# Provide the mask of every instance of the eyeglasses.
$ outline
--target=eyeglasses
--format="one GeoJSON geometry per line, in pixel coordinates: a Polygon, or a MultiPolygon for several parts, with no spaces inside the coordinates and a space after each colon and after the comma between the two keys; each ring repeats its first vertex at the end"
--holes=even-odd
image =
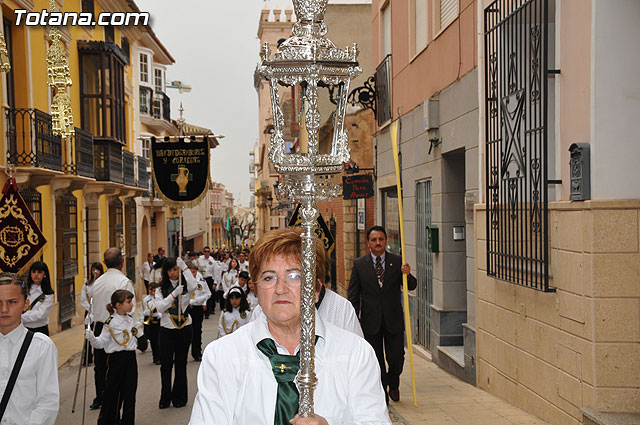
{"type": "MultiPolygon", "coordinates": [[[[264,289],[270,289],[276,286],[278,282],[278,278],[277,274],[273,273],[268,273],[258,278],[258,285],[264,289]]],[[[301,272],[296,271],[292,271],[287,273],[284,280],[286,284],[290,287],[299,287],[301,283],[301,272]]]]}
{"type": "Polygon", "coordinates": [[[210,253],[210,251],[209,250],[205,250],[204,253],[210,253]]]}

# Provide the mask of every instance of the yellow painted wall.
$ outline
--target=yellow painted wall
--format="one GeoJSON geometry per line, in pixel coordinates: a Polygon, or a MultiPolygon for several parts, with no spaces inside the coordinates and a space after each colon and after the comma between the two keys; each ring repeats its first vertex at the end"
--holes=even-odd
{"type": "Polygon", "coordinates": [[[99,199],[100,217],[102,218],[100,221],[100,232],[101,236],[100,245],[100,252],[104,253],[109,247],[109,215],[108,202],[107,195],[101,195],[99,199]]]}

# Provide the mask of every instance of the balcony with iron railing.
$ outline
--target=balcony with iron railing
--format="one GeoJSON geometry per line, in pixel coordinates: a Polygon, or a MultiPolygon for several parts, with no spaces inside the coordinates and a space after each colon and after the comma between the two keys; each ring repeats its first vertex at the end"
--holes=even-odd
{"type": "Polygon", "coordinates": [[[94,139],[94,159],[95,179],[98,181],[109,181],[117,183],[123,183],[123,165],[122,144],[113,141],[104,139],[94,139]]]}
{"type": "Polygon", "coordinates": [[[94,147],[93,136],[91,133],[76,127],[74,134],[70,139],[68,144],[63,142],[63,156],[65,159],[63,166],[63,171],[68,174],[72,174],[90,178],[94,178],[94,164],[93,160],[94,152],[94,147]]]}
{"type": "Polygon", "coordinates": [[[62,142],[61,138],[53,134],[52,119],[51,115],[37,109],[9,108],[6,111],[7,158],[8,162],[18,166],[42,167],[50,170],[63,171],[62,142]]]}
{"type": "Polygon", "coordinates": [[[171,122],[170,99],[164,92],[153,92],[150,88],[144,87],[140,87],[140,118],[141,122],[152,129],[159,131],[166,131],[173,135],[177,134],[177,130],[171,122]]]}

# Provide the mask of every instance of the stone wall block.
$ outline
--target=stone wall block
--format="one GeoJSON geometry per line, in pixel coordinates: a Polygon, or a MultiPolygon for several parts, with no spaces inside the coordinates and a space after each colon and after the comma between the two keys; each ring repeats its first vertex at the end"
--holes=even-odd
{"type": "Polygon", "coordinates": [[[627,299],[597,299],[594,301],[595,305],[595,341],[622,342],[640,342],[640,301],[636,298],[631,298],[627,299]]]}
{"type": "Polygon", "coordinates": [[[558,289],[580,295],[584,295],[591,292],[586,289],[588,281],[585,270],[584,263],[584,259],[589,256],[584,254],[561,250],[556,249],[552,249],[550,253],[551,257],[551,271],[553,275],[553,286],[558,289]]]}
{"type": "Polygon", "coordinates": [[[597,297],[640,297],[640,254],[620,254],[616,255],[606,254],[597,254],[593,256],[593,295],[597,297]]]}
{"type": "Polygon", "coordinates": [[[615,344],[610,344],[600,343],[595,345],[596,375],[596,383],[597,387],[632,387],[637,388],[640,381],[640,344],[627,343],[615,344]]]}
{"type": "Polygon", "coordinates": [[[583,296],[576,295],[560,290],[557,292],[559,304],[559,312],[561,316],[583,324],[585,323],[585,302],[583,296]]]}
{"type": "Polygon", "coordinates": [[[550,247],[569,251],[580,252],[583,250],[582,211],[565,211],[551,210],[549,218],[550,224],[550,247]]]}
{"type": "Polygon", "coordinates": [[[638,212],[635,210],[595,210],[593,213],[593,245],[595,253],[638,252],[638,245],[639,241],[638,232],[638,212]]]}
{"type": "Polygon", "coordinates": [[[603,412],[625,412],[640,413],[640,388],[637,387],[633,388],[595,388],[595,410],[603,412]]]}

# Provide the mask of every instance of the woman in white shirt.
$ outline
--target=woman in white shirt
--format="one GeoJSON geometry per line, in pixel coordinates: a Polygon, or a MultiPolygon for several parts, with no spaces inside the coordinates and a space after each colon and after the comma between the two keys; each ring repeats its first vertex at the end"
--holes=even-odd
{"type": "Polygon", "coordinates": [[[164,260],[161,287],[156,292],[156,310],[162,314],[160,321],[159,340],[161,368],[161,395],[159,403],[159,409],[168,408],[171,403],[175,407],[184,407],[188,400],[188,393],[186,368],[188,349],[192,339],[192,319],[186,311],[190,304],[190,296],[197,289],[198,283],[182,259],[168,258],[164,260]],[[183,277],[182,282],[178,281],[181,269],[183,277]],[[175,367],[175,374],[172,386],[172,371],[175,367]]]}
{"type": "Polygon", "coordinates": [[[139,271],[140,278],[142,279],[146,289],[147,295],[149,292],[149,288],[150,276],[153,266],[153,254],[148,253],[147,257],[147,261],[142,264],[139,271]]]}
{"type": "Polygon", "coordinates": [[[238,279],[240,270],[238,262],[234,257],[229,263],[227,271],[223,274],[222,279],[222,288],[224,292],[224,297],[226,300],[227,293],[231,287],[238,285],[238,279]]]}
{"type": "Polygon", "coordinates": [[[29,305],[26,311],[22,315],[22,321],[25,327],[34,332],[39,332],[49,336],[48,326],[49,322],[49,314],[53,305],[53,296],[54,292],[51,285],[49,269],[44,262],[36,261],[30,268],[27,283],[29,290],[29,305]]]}

